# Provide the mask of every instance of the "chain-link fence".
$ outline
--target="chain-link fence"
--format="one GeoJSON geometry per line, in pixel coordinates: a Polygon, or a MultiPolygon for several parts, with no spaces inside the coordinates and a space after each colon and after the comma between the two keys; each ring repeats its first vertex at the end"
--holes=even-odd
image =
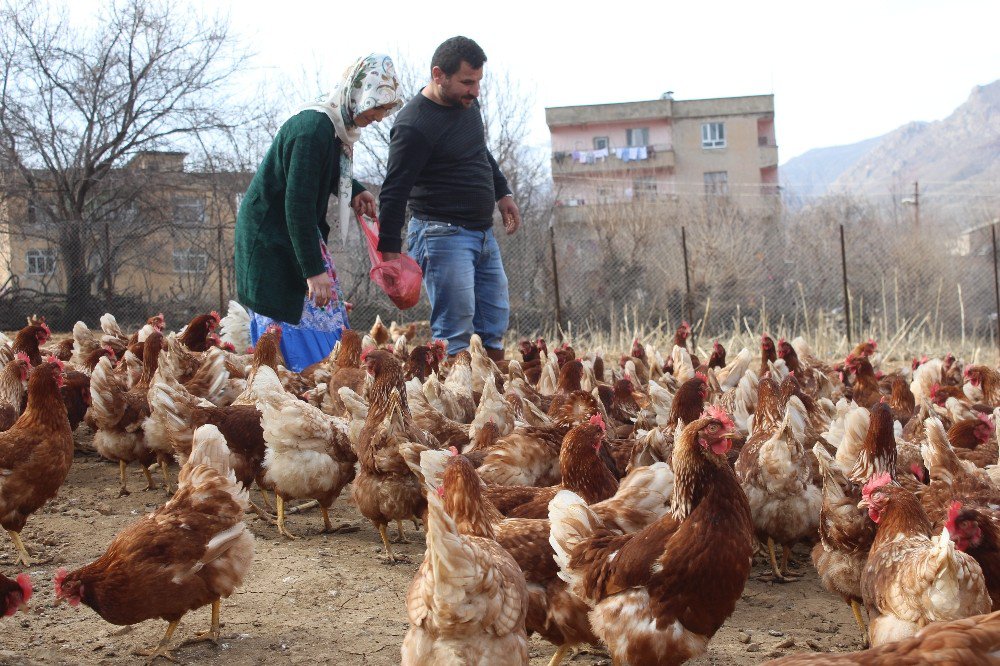
{"type": "MultiPolygon", "coordinates": [[[[772,207],[747,211],[724,200],[691,202],[669,200],[625,204],[549,208],[546,219],[529,219],[513,237],[496,227],[510,286],[512,336],[559,335],[569,331],[629,336],[640,330],[670,335],[681,320],[691,320],[697,339],[724,338],[768,332],[777,335],[803,335],[828,351],[873,335],[885,344],[903,341],[916,352],[949,349],[968,355],[992,353],[997,348],[994,258],[990,223],[962,227],[925,217],[920,228],[910,219],[894,221],[861,202],[835,202],[796,211],[772,207]]],[[[24,289],[16,274],[0,290],[0,329],[19,329],[28,314],[44,314],[57,330],[68,330],[77,318],[94,325],[102,311],[113,312],[123,326],[134,326],[161,310],[177,327],[197,313],[224,308],[234,293],[232,258],[232,215],[227,222],[210,223],[203,229],[180,228],[170,231],[174,247],[198,248],[181,257],[152,240],[142,251],[147,266],[129,265],[127,271],[159,272],[170,287],[159,291],[144,290],[129,275],[117,275],[114,283],[127,286],[110,296],[96,288],[91,303],[68,302],[55,280],[47,290],[24,289]]],[[[401,312],[367,278],[370,263],[357,224],[353,222],[345,244],[335,223],[329,243],[347,299],[353,303],[352,324],[367,329],[378,314],[387,322],[428,319],[430,309],[425,296],[414,309],[401,312]]]]}

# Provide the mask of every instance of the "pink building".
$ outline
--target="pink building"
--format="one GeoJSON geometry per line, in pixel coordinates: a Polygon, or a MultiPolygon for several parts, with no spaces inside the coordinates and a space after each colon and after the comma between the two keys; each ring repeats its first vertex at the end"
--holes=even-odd
{"type": "Polygon", "coordinates": [[[740,201],[771,199],[778,193],[778,158],[774,124],[773,95],[677,101],[668,93],[658,100],[553,108],[546,109],[546,120],[550,130],[552,146],[552,173],[559,203],[570,206],[692,196],[728,196],[740,201]]]}

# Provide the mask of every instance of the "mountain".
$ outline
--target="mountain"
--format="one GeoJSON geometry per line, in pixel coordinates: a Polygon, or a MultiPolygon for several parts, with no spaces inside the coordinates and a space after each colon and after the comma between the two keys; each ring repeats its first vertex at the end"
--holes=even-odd
{"type": "Polygon", "coordinates": [[[848,145],[812,149],[782,165],[779,170],[781,183],[787,192],[797,195],[811,197],[825,194],[831,184],[843,173],[877,145],[883,137],[877,137],[848,145]]]}
{"type": "Polygon", "coordinates": [[[778,170],[788,195],[834,193],[885,195],[891,192],[901,196],[909,195],[915,181],[920,183],[921,203],[970,204],[981,194],[994,194],[1000,179],[1000,80],[974,88],[967,100],[945,119],[932,122],[911,122],[885,135],[847,146],[816,149],[790,161],[778,170]]]}

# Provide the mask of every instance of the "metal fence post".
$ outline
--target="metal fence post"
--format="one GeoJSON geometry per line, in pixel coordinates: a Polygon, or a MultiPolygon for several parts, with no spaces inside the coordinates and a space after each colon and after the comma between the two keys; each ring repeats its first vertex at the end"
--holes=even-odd
{"type": "Polygon", "coordinates": [[[849,346],[851,343],[851,312],[849,298],[848,284],[846,266],[846,257],[844,227],[842,223],[840,226],[840,239],[842,266],[843,289],[845,314],[846,322],[847,339],[849,346]]]}
{"type": "Polygon", "coordinates": [[[555,314],[557,326],[560,331],[562,330],[562,322],[561,305],[559,285],[558,268],[554,235],[555,212],[553,212],[549,220],[549,235],[550,255],[552,267],[555,305],[555,314]]]}
{"type": "Polygon", "coordinates": [[[686,228],[682,225],[682,246],[686,286],[685,299],[685,304],[684,308],[687,320],[691,327],[691,346],[694,350],[696,341],[694,330],[694,322],[692,316],[691,289],[690,284],[689,269],[688,254],[686,242],[686,228]]]}
{"type": "Polygon", "coordinates": [[[997,233],[996,232],[997,223],[995,220],[991,227],[993,256],[994,270],[994,276],[995,296],[997,320],[997,335],[998,353],[1000,353],[1000,270],[998,266],[997,233]]]}

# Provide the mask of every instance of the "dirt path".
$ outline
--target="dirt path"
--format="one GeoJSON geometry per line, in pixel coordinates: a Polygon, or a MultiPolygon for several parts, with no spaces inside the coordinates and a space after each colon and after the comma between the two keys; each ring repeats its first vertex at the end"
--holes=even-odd
{"type": "MultiPolygon", "coordinates": [[[[377,532],[348,502],[349,488],[333,508],[332,519],[359,525],[357,533],[322,535],[322,517],[315,511],[289,516],[288,527],[301,538],[292,542],[278,536],[275,528],[254,518],[249,523],[256,536],[256,557],[246,586],[222,604],[223,640],[219,647],[205,643],[180,647],[174,654],[181,663],[390,665],[399,663],[399,647],[408,627],[405,611],[405,594],[424,552],[423,534],[408,526],[412,543],[398,546],[412,561],[391,566],[380,563],[381,544],[377,532]]],[[[130,468],[129,496],[118,498],[117,466],[99,459],[94,453],[77,453],[69,478],[56,499],[30,518],[22,535],[30,552],[52,561],[30,569],[36,590],[29,612],[1,620],[0,664],[142,664],[131,652],[157,643],[167,623],[149,620],[130,629],[110,625],[87,607],[54,606],[52,579],[58,566],[74,569],[98,557],[121,528],[164,501],[162,491],[142,491],[146,481],[137,467],[130,468]]],[[[842,651],[860,649],[859,634],[847,605],[821,589],[804,548],[795,552],[803,580],[785,585],[768,584],[762,559],[758,561],[735,613],[713,639],[708,653],[694,664],[754,664],[796,650],[842,651]]],[[[174,647],[209,626],[210,608],[186,616],[174,637],[174,647]]],[[[14,550],[6,536],[0,535],[0,571],[10,576],[16,573],[14,550]]],[[[531,663],[544,666],[555,650],[549,643],[535,637],[531,644],[531,663]]],[[[585,651],[564,664],[611,664],[606,655],[585,651]]],[[[90,439],[85,426],[81,426],[78,441],[90,439]]]]}

